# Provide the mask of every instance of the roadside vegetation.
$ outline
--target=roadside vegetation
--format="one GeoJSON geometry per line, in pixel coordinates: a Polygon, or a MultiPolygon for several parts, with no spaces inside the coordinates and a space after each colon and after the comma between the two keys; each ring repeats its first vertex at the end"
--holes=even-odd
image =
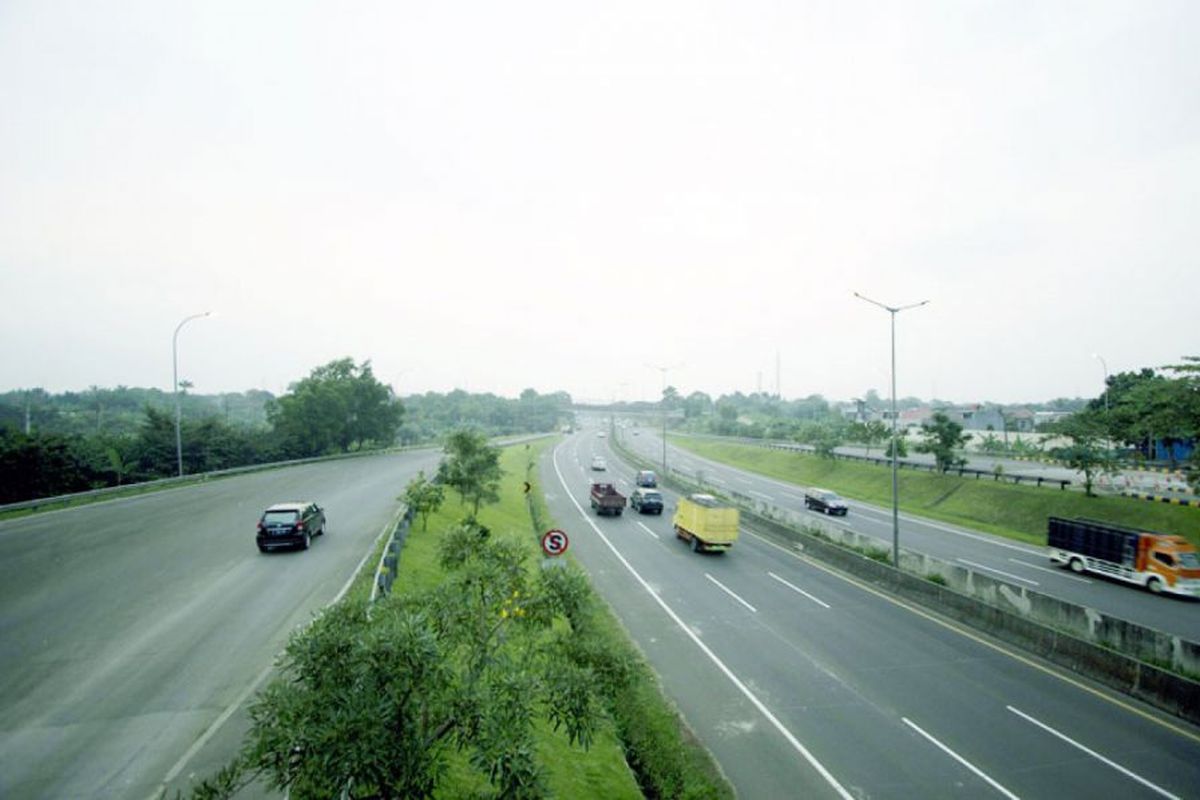
{"type": "Polygon", "coordinates": [[[280,663],[281,674],[256,698],[251,729],[240,757],[194,793],[198,797],[229,797],[250,780],[260,780],[294,798],[327,797],[538,798],[542,797],[667,798],[732,798],[732,793],[706,752],[691,740],[675,711],[659,692],[657,681],[588,583],[585,573],[568,560],[544,565],[531,515],[548,525],[544,502],[536,489],[526,496],[524,486],[546,441],[499,449],[488,446],[482,432],[461,431],[448,439],[440,476],[454,478],[453,493],[435,493],[423,474],[404,488],[404,497],[423,499],[423,520],[409,529],[392,595],[370,607],[364,600],[372,577],[362,574],[346,599],[293,636],[280,663]]]}
{"type": "MultiPolygon", "coordinates": [[[[1044,544],[1048,516],[1085,517],[1184,536],[1200,545],[1200,509],[1135,501],[1119,497],[1090,497],[1078,492],[1015,485],[991,480],[900,469],[898,478],[901,511],[979,529],[1030,543],[1044,544]]],[[[810,454],[768,449],[751,445],[678,436],[672,436],[671,443],[705,457],[801,486],[820,486],[832,489],[847,497],[882,506],[891,505],[891,467],[823,458],[810,454]]]]}
{"type": "MultiPolygon", "coordinates": [[[[490,435],[551,432],[571,417],[571,397],[564,392],[542,395],[529,388],[515,399],[456,391],[446,394],[426,393],[401,400],[375,377],[370,362],[341,358],[315,368],[278,397],[262,391],[205,396],[193,394],[187,381],[180,381],[182,468],[189,475],[266,463],[437,442],[450,431],[470,425],[490,435]]],[[[133,484],[177,476],[174,396],[157,389],[91,387],[88,391],[52,395],[38,389],[0,394],[0,505],[133,484]]]]}

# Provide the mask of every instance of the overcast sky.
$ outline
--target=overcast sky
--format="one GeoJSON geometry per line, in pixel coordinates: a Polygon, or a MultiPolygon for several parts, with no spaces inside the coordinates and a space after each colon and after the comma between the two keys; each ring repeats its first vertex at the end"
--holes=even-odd
{"type": "Polygon", "coordinates": [[[595,399],[657,399],[663,365],[681,392],[775,391],[777,356],[782,395],[849,399],[874,388],[889,396],[889,314],[853,297],[854,290],[891,305],[931,301],[897,317],[898,394],[1007,402],[1097,395],[1108,372],[1168,364],[1200,351],[1200,2],[655,2],[105,3],[2,0],[0,13],[0,389],[171,385],[171,334],[186,315],[212,310],[179,333],[180,376],[202,393],[262,388],[278,393],[318,365],[342,356],[365,360],[400,394],[461,388],[513,396],[526,387],[595,399]]]}

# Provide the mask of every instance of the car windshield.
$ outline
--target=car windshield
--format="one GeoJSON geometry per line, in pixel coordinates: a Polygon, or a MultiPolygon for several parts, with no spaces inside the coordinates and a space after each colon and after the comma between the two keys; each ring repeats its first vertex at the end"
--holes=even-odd
{"type": "Polygon", "coordinates": [[[1200,567],[1200,559],[1195,552],[1185,552],[1177,554],[1181,566],[1185,568],[1196,568],[1200,567]]]}
{"type": "Polygon", "coordinates": [[[644,500],[650,500],[657,501],[661,502],[661,495],[657,492],[646,492],[642,495],[644,500]]]}
{"type": "Polygon", "coordinates": [[[285,511],[267,511],[264,515],[263,520],[265,524],[291,524],[296,520],[298,512],[291,510],[285,511]]]}

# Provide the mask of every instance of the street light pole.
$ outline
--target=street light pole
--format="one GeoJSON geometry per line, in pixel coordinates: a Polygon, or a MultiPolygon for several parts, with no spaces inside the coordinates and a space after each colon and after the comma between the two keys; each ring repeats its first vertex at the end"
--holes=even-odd
{"type": "Polygon", "coordinates": [[[177,363],[177,339],[181,328],[188,322],[192,320],[209,316],[211,312],[205,312],[188,316],[181,320],[175,329],[172,339],[173,371],[173,386],[175,409],[175,433],[177,456],[177,468],[179,478],[184,475],[183,469],[181,439],[181,409],[179,397],[179,387],[177,363]]]}
{"type": "Polygon", "coordinates": [[[665,479],[667,473],[667,451],[666,418],[665,391],[666,385],[666,374],[669,369],[676,368],[681,365],[670,365],[658,366],[646,364],[648,368],[660,370],[662,377],[662,395],[660,401],[660,405],[662,413],[662,470],[665,479]]]}
{"type": "Polygon", "coordinates": [[[877,306],[889,312],[891,324],[891,400],[892,434],[891,440],[893,535],[893,563],[898,569],[899,565],[898,485],[897,423],[898,419],[896,389],[895,346],[895,316],[901,311],[916,308],[927,304],[929,300],[898,307],[891,307],[854,292],[855,297],[877,306]]]}

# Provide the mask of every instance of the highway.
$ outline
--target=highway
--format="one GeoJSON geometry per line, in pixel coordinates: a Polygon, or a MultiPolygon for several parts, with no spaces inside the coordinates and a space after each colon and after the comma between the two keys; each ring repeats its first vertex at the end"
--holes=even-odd
{"type": "MultiPolygon", "coordinates": [[[[926,554],[991,575],[1017,585],[1098,610],[1111,615],[1193,641],[1200,641],[1200,600],[1154,595],[1138,588],[1092,575],[1078,575],[1050,564],[1044,549],[987,533],[900,512],[900,546],[905,549],[926,554]]],[[[697,456],[673,445],[668,446],[667,465],[692,476],[701,471],[705,481],[719,489],[735,491],[772,506],[826,520],[880,540],[880,546],[891,551],[893,531],[892,509],[847,499],[851,511],[844,517],[825,517],[818,512],[805,510],[802,487],[697,456]]],[[[623,445],[656,464],[662,464],[662,439],[654,429],[639,428],[635,437],[629,429],[621,433],[623,445]]],[[[837,491],[837,486],[823,487],[837,491]]]]}
{"type": "Polygon", "coordinates": [[[337,596],[398,508],[397,497],[417,470],[434,471],[441,452],[430,450],[325,462],[255,473],[176,489],[0,522],[0,743],[0,798],[149,798],[163,786],[186,788],[190,779],[204,777],[235,754],[245,722],[242,703],[267,675],[291,632],[337,596]],[[253,537],[260,512],[275,501],[315,499],[326,508],[329,531],[306,552],[258,553],[253,537]]]}
{"type": "MultiPolygon", "coordinates": [[[[553,516],[571,537],[571,549],[649,660],[699,738],[709,747],[742,797],[1190,797],[1200,796],[1200,734],[1196,729],[895,600],[747,532],[727,554],[695,554],[672,534],[669,510],[660,516],[597,517],[588,506],[588,486],[595,476],[611,479],[628,495],[633,473],[592,430],[571,436],[544,460],[540,476],[553,516]],[[605,455],[610,469],[600,474],[589,469],[593,455],[605,455]]],[[[669,509],[676,498],[664,491],[669,509]]]]}

